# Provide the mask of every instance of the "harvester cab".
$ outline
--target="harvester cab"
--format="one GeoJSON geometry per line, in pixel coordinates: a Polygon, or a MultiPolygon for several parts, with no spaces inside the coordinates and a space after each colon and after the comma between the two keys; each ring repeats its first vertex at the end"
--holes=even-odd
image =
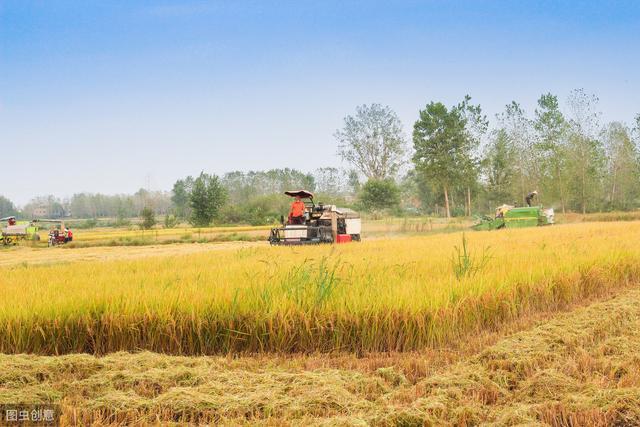
{"type": "Polygon", "coordinates": [[[349,209],[339,208],[334,205],[315,204],[312,193],[305,190],[296,190],[283,193],[289,196],[304,201],[304,211],[301,218],[294,218],[290,215],[286,221],[283,215],[281,219],[281,227],[272,228],[268,241],[273,245],[296,245],[330,243],[341,243],[360,240],[361,226],[361,220],[359,214],[349,209]]]}

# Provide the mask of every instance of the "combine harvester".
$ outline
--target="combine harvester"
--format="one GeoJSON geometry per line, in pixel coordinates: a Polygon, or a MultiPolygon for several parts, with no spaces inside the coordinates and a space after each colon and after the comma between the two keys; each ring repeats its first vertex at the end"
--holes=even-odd
{"type": "Polygon", "coordinates": [[[39,228],[33,221],[17,221],[15,216],[11,216],[9,217],[1,218],[0,221],[7,222],[6,226],[1,228],[1,243],[6,246],[7,245],[16,244],[20,241],[28,240],[35,241],[40,241],[40,235],[38,234],[39,228]]]}
{"type": "Polygon", "coordinates": [[[554,224],[554,210],[551,208],[545,209],[541,206],[521,207],[516,207],[509,205],[502,205],[496,209],[496,213],[494,218],[487,216],[483,217],[479,223],[475,224],[472,228],[476,230],[493,230],[505,228],[517,228],[541,226],[550,225],[554,224]]]}
{"type": "Polygon", "coordinates": [[[297,204],[304,200],[304,206],[302,216],[294,218],[290,215],[286,223],[283,215],[281,219],[282,227],[272,228],[269,239],[270,245],[298,245],[328,243],[344,243],[354,241],[360,241],[361,227],[361,219],[359,214],[351,209],[339,208],[334,205],[315,204],[313,200],[313,193],[305,190],[297,190],[295,191],[287,191],[283,194],[296,198],[297,204]]]}

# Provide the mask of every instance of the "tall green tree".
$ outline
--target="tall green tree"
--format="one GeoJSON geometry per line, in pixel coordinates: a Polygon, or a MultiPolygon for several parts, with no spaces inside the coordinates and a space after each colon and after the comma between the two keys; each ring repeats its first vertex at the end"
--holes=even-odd
{"type": "Polygon", "coordinates": [[[0,195],[0,217],[2,217],[13,216],[17,214],[17,210],[14,204],[9,199],[5,197],[0,195]]]}
{"type": "Polygon", "coordinates": [[[458,181],[464,181],[472,157],[470,139],[466,132],[466,121],[461,109],[457,107],[449,109],[443,104],[439,102],[431,102],[419,114],[419,119],[414,123],[413,140],[415,153],[413,159],[416,169],[422,178],[432,182],[441,189],[444,198],[446,218],[451,218],[450,191],[458,181]]]}
{"type": "Polygon", "coordinates": [[[518,185],[520,203],[523,203],[527,193],[539,185],[539,164],[533,149],[532,128],[532,122],[527,116],[523,108],[517,102],[513,102],[505,106],[505,111],[498,115],[499,128],[503,130],[511,146],[513,147],[515,155],[515,161],[514,168],[516,176],[514,178],[518,185]]]}
{"type": "Polygon", "coordinates": [[[193,185],[194,180],[190,175],[187,178],[178,180],[174,183],[172,191],[171,200],[177,217],[185,219],[189,217],[190,213],[190,195],[193,185]]]}
{"type": "Polygon", "coordinates": [[[538,168],[539,174],[538,180],[541,192],[540,197],[552,201],[559,201],[564,214],[566,210],[567,183],[567,157],[566,148],[567,124],[564,116],[560,110],[557,96],[548,93],[543,95],[538,99],[533,124],[535,131],[535,142],[533,148],[535,152],[533,157],[539,164],[538,168]]]}
{"type": "Polygon", "coordinates": [[[511,203],[519,194],[517,186],[514,186],[514,179],[516,176],[515,163],[516,155],[515,148],[511,143],[504,129],[495,130],[487,147],[482,163],[482,169],[486,182],[487,198],[490,209],[498,205],[511,203]]]}
{"type": "Polygon", "coordinates": [[[403,131],[402,124],[396,113],[387,106],[375,104],[358,106],[355,116],[348,115],[344,119],[344,125],[342,129],[336,131],[334,135],[339,144],[339,154],[342,159],[350,163],[366,177],[372,179],[380,180],[394,177],[400,167],[404,163],[406,151],[406,141],[403,131]]]}
{"type": "Polygon", "coordinates": [[[567,158],[568,181],[571,191],[573,205],[581,210],[583,214],[589,209],[597,208],[601,199],[602,191],[602,183],[605,161],[605,155],[602,143],[598,136],[600,132],[600,114],[597,109],[598,99],[595,95],[588,94],[582,89],[578,89],[571,92],[568,101],[569,112],[567,158]]]}
{"type": "Polygon", "coordinates": [[[471,104],[471,97],[467,94],[463,101],[457,107],[461,114],[465,122],[465,136],[467,140],[468,150],[466,161],[462,166],[462,179],[460,183],[464,194],[465,203],[465,216],[472,216],[472,191],[476,191],[479,187],[479,180],[482,144],[488,129],[489,123],[487,117],[483,113],[480,105],[471,104]]]}
{"type": "Polygon", "coordinates": [[[640,195],[640,158],[637,147],[633,142],[630,129],[626,126],[619,122],[612,122],[607,125],[603,133],[607,162],[605,180],[606,203],[609,209],[625,210],[631,208],[635,203],[640,195]]]}
{"type": "Polygon", "coordinates": [[[219,211],[227,199],[227,193],[220,180],[216,175],[211,175],[201,172],[201,174],[194,180],[190,196],[190,200],[191,214],[190,221],[194,226],[201,227],[209,226],[217,216],[219,211]]]}

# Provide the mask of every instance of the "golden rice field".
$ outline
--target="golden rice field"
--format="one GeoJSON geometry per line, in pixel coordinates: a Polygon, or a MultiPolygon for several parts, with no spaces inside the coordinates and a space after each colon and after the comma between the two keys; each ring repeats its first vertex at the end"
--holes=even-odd
{"type": "MultiPolygon", "coordinates": [[[[164,228],[158,226],[150,230],[142,230],[136,225],[125,227],[101,227],[90,229],[74,229],[74,242],[63,247],[70,248],[101,246],[144,246],[158,244],[189,243],[207,243],[237,241],[263,241],[269,229],[278,224],[254,226],[245,225],[204,227],[200,228],[179,226],[175,228],[164,228]]],[[[474,221],[469,218],[455,218],[448,221],[442,218],[416,216],[403,218],[387,217],[378,219],[365,217],[363,221],[363,234],[368,237],[394,236],[400,234],[418,234],[460,231],[472,225],[474,221]]],[[[628,212],[593,213],[585,215],[576,213],[557,213],[556,220],[559,224],[586,222],[640,221],[640,211],[630,211],[628,212]]],[[[39,246],[45,246],[47,238],[45,229],[40,232],[41,242],[39,246]]],[[[32,242],[24,242],[29,246],[33,246],[32,242]]]]}
{"type": "MultiPolygon", "coordinates": [[[[183,245],[172,245],[176,252],[140,257],[126,257],[130,248],[115,248],[110,259],[97,260],[83,259],[37,265],[19,262],[6,264],[0,276],[0,353],[68,354],[147,350],[180,355],[250,353],[349,352],[357,353],[417,351],[442,345],[481,331],[496,329],[503,323],[538,310],[554,310],[589,297],[602,295],[640,280],[640,222],[575,224],[540,228],[467,233],[472,273],[457,278],[452,260],[463,239],[461,232],[372,240],[346,245],[285,248],[256,245],[249,247],[181,253],[183,245]]],[[[8,252],[18,258],[22,251],[8,252]]]]}
{"type": "MultiPolygon", "coordinates": [[[[74,231],[74,242],[63,247],[69,248],[100,246],[143,246],[157,244],[186,243],[202,243],[236,241],[255,241],[266,240],[269,229],[279,224],[251,226],[238,225],[232,226],[195,228],[191,227],[162,228],[158,227],[148,230],[143,230],[135,226],[111,228],[103,227],[91,229],[78,229],[74,231]]],[[[445,230],[458,230],[468,227],[472,222],[464,219],[448,222],[441,218],[416,217],[406,218],[398,218],[391,217],[380,219],[364,219],[363,224],[363,233],[368,236],[380,236],[396,234],[439,232],[445,230]]],[[[41,247],[46,243],[46,232],[41,231],[41,247]]]]}
{"type": "Polygon", "coordinates": [[[0,403],[57,404],[60,409],[57,419],[61,425],[189,425],[340,426],[638,426],[640,422],[640,288],[621,291],[616,297],[549,318],[532,317],[521,322],[519,331],[508,328],[493,338],[472,338],[439,352],[372,354],[361,357],[346,354],[290,356],[256,355],[248,357],[197,357],[169,356],[147,352],[110,354],[102,357],[80,354],[58,356],[0,355],[0,403]]]}
{"type": "MultiPolygon", "coordinates": [[[[187,243],[208,243],[238,241],[260,241],[265,239],[269,229],[278,224],[254,226],[245,225],[204,227],[200,228],[179,226],[175,228],[164,228],[158,226],[150,230],[143,230],[134,225],[126,227],[101,227],[90,229],[74,229],[74,242],[63,247],[66,248],[81,248],[99,246],[144,246],[160,244],[187,243]]],[[[392,217],[363,219],[363,234],[368,237],[377,237],[459,231],[469,227],[475,222],[468,218],[457,218],[447,221],[442,218],[424,217],[419,216],[402,218],[392,217]]],[[[640,212],[631,211],[629,212],[595,213],[583,215],[575,213],[557,214],[556,219],[559,224],[585,222],[640,221],[640,212]]],[[[40,234],[41,239],[40,246],[46,246],[46,230],[42,230],[40,234]]],[[[33,246],[32,242],[24,242],[28,246],[33,246]]]]}

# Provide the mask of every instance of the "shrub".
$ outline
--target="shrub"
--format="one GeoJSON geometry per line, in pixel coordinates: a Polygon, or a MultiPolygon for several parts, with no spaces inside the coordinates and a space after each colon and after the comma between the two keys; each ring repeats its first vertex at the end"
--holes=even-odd
{"type": "Polygon", "coordinates": [[[364,184],[360,193],[360,202],[364,209],[369,211],[389,209],[389,210],[398,208],[400,203],[400,191],[396,183],[391,179],[378,180],[374,179],[370,179],[364,184]]]}
{"type": "Polygon", "coordinates": [[[178,223],[178,219],[175,215],[171,215],[167,214],[164,219],[164,227],[167,228],[174,228],[176,227],[178,223]]]}
{"type": "Polygon", "coordinates": [[[140,225],[141,228],[147,230],[153,228],[153,227],[156,223],[155,213],[152,211],[154,210],[147,206],[145,207],[144,207],[141,213],[142,221],[140,225]]]}

